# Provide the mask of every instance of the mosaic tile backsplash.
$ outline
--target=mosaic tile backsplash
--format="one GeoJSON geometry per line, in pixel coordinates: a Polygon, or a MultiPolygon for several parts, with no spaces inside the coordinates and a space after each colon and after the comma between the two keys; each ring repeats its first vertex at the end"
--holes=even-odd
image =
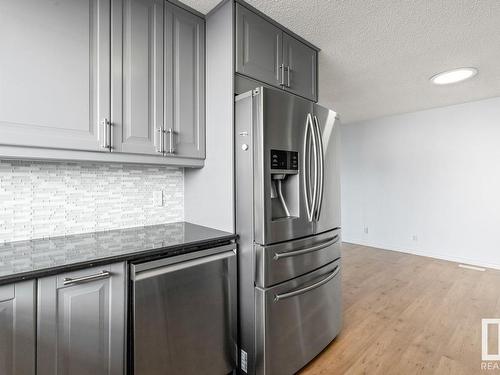
{"type": "Polygon", "coordinates": [[[106,230],[167,223],[184,220],[184,182],[183,169],[174,167],[119,164],[23,161],[0,160],[0,243],[5,242],[106,230]],[[154,193],[163,192],[163,206],[153,199],[154,193]]]}

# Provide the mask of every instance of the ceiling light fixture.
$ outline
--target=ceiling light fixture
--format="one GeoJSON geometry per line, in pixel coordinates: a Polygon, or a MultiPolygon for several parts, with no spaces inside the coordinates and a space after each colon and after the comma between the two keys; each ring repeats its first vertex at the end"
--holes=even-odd
{"type": "Polygon", "coordinates": [[[438,85],[443,85],[455,83],[463,81],[473,77],[478,73],[478,69],[473,67],[464,67],[442,72],[435,75],[430,78],[432,83],[438,85]]]}

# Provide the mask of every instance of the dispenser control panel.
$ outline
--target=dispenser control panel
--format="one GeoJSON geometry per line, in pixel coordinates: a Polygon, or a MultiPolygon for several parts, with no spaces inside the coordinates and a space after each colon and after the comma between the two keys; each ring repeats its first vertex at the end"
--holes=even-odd
{"type": "Polygon", "coordinates": [[[293,151],[277,150],[271,150],[271,169],[282,170],[289,170],[298,171],[298,152],[293,151]]]}

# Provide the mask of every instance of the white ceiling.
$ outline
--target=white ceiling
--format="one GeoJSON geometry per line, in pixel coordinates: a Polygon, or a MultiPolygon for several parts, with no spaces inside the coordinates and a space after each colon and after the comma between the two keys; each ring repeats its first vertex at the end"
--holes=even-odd
{"type": "MultiPolygon", "coordinates": [[[[476,100],[500,95],[500,0],[252,0],[248,0],[249,3],[299,35],[321,48],[319,63],[319,102],[338,111],[344,123],[476,100]],[[448,69],[465,66],[479,67],[479,75],[469,81],[447,86],[433,86],[427,79],[434,74],[448,69]]],[[[187,4],[203,13],[212,9],[220,0],[182,0],[187,4]]]]}

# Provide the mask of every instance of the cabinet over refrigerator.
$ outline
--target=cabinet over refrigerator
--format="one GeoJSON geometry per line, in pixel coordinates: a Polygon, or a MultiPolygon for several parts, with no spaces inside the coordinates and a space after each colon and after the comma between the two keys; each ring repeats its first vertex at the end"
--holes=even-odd
{"type": "Polygon", "coordinates": [[[260,87],[236,97],[235,107],[236,179],[236,231],[240,235],[239,256],[239,296],[240,370],[247,374],[286,375],[294,373],[306,364],[334,339],[341,327],[340,250],[340,207],[339,132],[336,113],[312,102],[279,90],[260,87]]]}

